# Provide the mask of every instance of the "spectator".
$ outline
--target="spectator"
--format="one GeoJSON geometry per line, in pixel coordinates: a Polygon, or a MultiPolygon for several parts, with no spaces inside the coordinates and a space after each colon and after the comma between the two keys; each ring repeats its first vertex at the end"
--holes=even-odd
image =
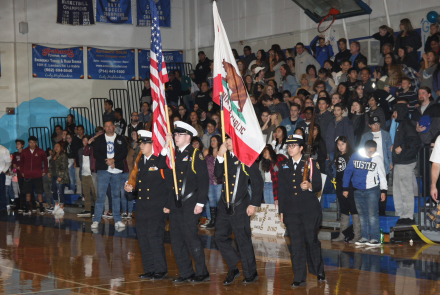
{"type": "Polygon", "coordinates": [[[384,202],[388,187],[382,160],[376,152],[377,148],[377,144],[373,140],[369,140],[364,144],[364,149],[352,155],[344,172],[343,179],[343,193],[344,197],[349,197],[350,180],[354,189],[354,198],[360,221],[361,231],[361,239],[354,243],[358,245],[380,246],[380,231],[378,211],[378,199],[384,202]]]}
{"type": "Polygon", "coordinates": [[[433,91],[436,93],[437,97],[440,97],[440,64],[437,64],[436,68],[433,74],[433,84],[432,82],[433,91]]]}
{"type": "MultiPolygon", "coordinates": [[[[334,81],[336,85],[338,85],[342,82],[344,82],[348,81],[348,70],[350,69],[351,65],[350,61],[347,59],[343,60],[342,60],[340,64],[341,71],[340,71],[334,75],[334,81]]],[[[347,51],[348,53],[348,50],[347,51]]]]}
{"type": "Polygon", "coordinates": [[[301,75],[307,73],[306,69],[308,65],[314,65],[319,70],[320,66],[318,62],[305,50],[304,45],[303,43],[297,43],[296,48],[297,55],[295,58],[296,76],[297,80],[300,80],[301,75]]]}
{"type": "MultiPolygon", "coordinates": [[[[132,161],[134,155],[134,151],[131,147],[130,139],[127,137],[125,141],[127,148],[127,154],[126,159],[123,160],[124,167],[122,175],[121,183],[124,184],[128,182],[129,177],[129,173],[133,170],[134,166],[134,161],[132,161]]],[[[132,219],[134,201],[127,198],[126,192],[124,188],[125,185],[122,185],[119,192],[120,194],[121,208],[120,206],[122,220],[132,219]]]]}
{"type": "Polygon", "coordinates": [[[283,98],[283,94],[279,92],[278,92],[273,95],[273,104],[274,106],[273,111],[281,114],[282,119],[288,118],[289,116],[289,109],[288,105],[284,102],[283,98]]]}
{"type": "Polygon", "coordinates": [[[344,107],[341,103],[334,106],[334,113],[335,119],[331,120],[328,126],[325,139],[327,151],[330,156],[330,160],[333,160],[334,149],[334,145],[335,139],[339,136],[346,136],[351,146],[354,146],[354,135],[352,123],[347,117],[343,117],[344,107]]]}
{"type": "Polygon", "coordinates": [[[114,112],[115,119],[114,122],[115,129],[115,133],[122,136],[125,136],[126,132],[127,123],[123,117],[122,109],[120,108],[116,108],[114,112]]]}
{"type": "MultiPolygon", "coordinates": [[[[1,145],[0,146],[0,212],[2,211],[6,211],[9,206],[10,201],[8,200],[9,198],[8,194],[6,192],[5,181],[6,183],[6,174],[8,171],[11,165],[11,157],[9,152],[7,148],[1,145]]],[[[39,204],[41,204],[40,208],[42,207],[42,203],[39,204]]],[[[43,211],[44,213],[44,209],[43,207],[43,211]]],[[[41,199],[40,202],[42,202],[41,199]]]]}
{"type": "Polygon", "coordinates": [[[314,55],[320,66],[322,68],[324,67],[324,63],[325,61],[330,59],[334,55],[332,46],[329,40],[326,44],[325,39],[325,38],[322,34],[317,36],[311,41],[310,46],[311,49],[314,53],[314,55]],[[317,41],[319,44],[318,48],[317,46],[317,41]]]}
{"type": "Polygon", "coordinates": [[[308,141],[309,131],[310,131],[309,128],[312,121],[314,112],[314,108],[312,107],[307,107],[304,112],[305,116],[305,120],[303,120],[297,123],[297,128],[301,128],[304,130],[305,136],[306,137],[303,137],[306,143],[308,141]]]}
{"type": "Polygon", "coordinates": [[[430,25],[430,35],[426,40],[424,49],[426,53],[432,50],[431,45],[432,39],[436,36],[440,38],[439,24],[438,23],[434,23],[430,25]]]}
{"type": "MultiPolygon", "coordinates": [[[[76,173],[75,169],[76,167],[75,160],[77,157],[78,148],[79,148],[76,143],[77,143],[77,139],[72,134],[68,133],[66,137],[65,154],[68,161],[68,168],[69,182],[66,184],[70,184],[69,185],[65,187],[70,189],[63,192],[69,194],[73,194],[78,191],[75,188],[75,184],[78,183],[76,177],[76,173]]],[[[64,147],[63,149],[63,155],[64,153],[64,147]]]]}
{"type": "Polygon", "coordinates": [[[274,72],[274,80],[276,84],[276,85],[280,85],[282,76],[281,73],[281,66],[286,64],[284,60],[284,55],[283,51],[280,50],[275,52],[275,58],[274,60],[270,58],[269,60],[270,64],[269,63],[270,68],[271,69],[269,70],[274,72]]]}
{"type": "Polygon", "coordinates": [[[299,90],[303,89],[304,90],[309,91],[307,92],[312,92],[312,87],[308,86],[310,85],[310,79],[309,75],[304,73],[300,77],[300,87],[296,92],[297,96],[299,94],[299,90]]]}
{"type": "Polygon", "coordinates": [[[260,169],[261,169],[264,182],[264,192],[263,196],[264,198],[265,204],[274,204],[278,207],[278,172],[281,168],[279,164],[281,161],[286,160],[285,156],[281,154],[276,154],[274,150],[271,145],[266,145],[265,149],[262,152],[262,156],[260,169]]]}
{"type": "Polygon", "coordinates": [[[313,91],[314,95],[313,96],[312,95],[314,104],[316,104],[319,96],[319,94],[321,91],[325,91],[326,87],[325,82],[321,80],[317,79],[313,85],[313,91]]]}
{"type": "Polygon", "coordinates": [[[293,134],[295,129],[297,128],[297,124],[303,120],[303,119],[300,118],[300,107],[299,105],[294,103],[290,107],[290,117],[286,118],[282,120],[280,125],[285,127],[287,133],[287,137],[293,134]]]}
{"type": "Polygon", "coordinates": [[[207,76],[210,71],[210,60],[208,59],[203,51],[199,51],[198,53],[199,61],[197,65],[196,66],[195,72],[196,84],[201,84],[202,82],[206,82],[207,76]]]}
{"type": "Polygon", "coordinates": [[[421,117],[426,115],[432,118],[440,116],[440,105],[434,101],[432,96],[431,89],[427,87],[421,87],[418,91],[418,100],[420,104],[413,113],[412,120],[417,122],[418,121],[419,121],[421,117]]]}
{"type": "Polygon", "coordinates": [[[251,48],[250,46],[245,46],[243,50],[244,55],[244,59],[243,59],[245,67],[248,68],[249,68],[251,62],[257,59],[254,53],[252,53],[251,48]]]}
{"type": "Polygon", "coordinates": [[[202,142],[200,138],[198,137],[192,137],[191,144],[194,148],[202,151],[203,149],[204,151],[204,147],[202,142]]]}
{"type": "Polygon", "coordinates": [[[397,36],[395,44],[395,48],[394,53],[397,54],[400,47],[406,47],[407,49],[409,58],[417,63],[418,59],[418,55],[417,51],[421,48],[422,44],[420,35],[413,29],[410,19],[405,18],[400,21],[400,32],[397,36]]]}
{"type": "Polygon", "coordinates": [[[407,49],[406,47],[402,47],[398,49],[398,54],[397,63],[402,65],[406,65],[408,67],[415,69],[419,68],[419,65],[413,60],[409,58],[407,49]]]}
{"type": "Polygon", "coordinates": [[[92,203],[94,206],[96,199],[96,194],[95,187],[92,175],[97,173],[96,172],[95,168],[96,162],[95,158],[93,154],[93,148],[89,144],[90,136],[84,136],[82,140],[82,147],[78,151],[78,158],[79,160],[78,165],[80,168],[80,174],[82,186],[84,194],[84,202],[85,200],[84,210],[76,215],[79,217],[91,217],[92,207],[92,203]]]}
{"type": "Polygon", "coordinates": [[[110,183],[113,206],[113,215],[115,222],[115,227],[121,229],[125,228],[125,224],[121,221],[120,208],[120,189],[123,185],[122,181],[122,174],[124,167],[123,159],[126,159],[127,153],[127,146],[124,137],[116,134],[113,122],[108,121],[104,123],[105,134],[98,136],[95,140],[93,151],[94,156],[96,160],[97,179],[98,187],[98,197],[95,206],[95,211],[92,225],[92,229],[97,229],[104,209],[104,200],[105,202],[107,188],[110,183]]]}
{"type": "Polygon", "coordinates": [[[343,178],[345,170],[353,153],[353,149],[350,145],[347,138],[344,136],[339,136],[335,143],[335,152],[334,163],[336,167],[336,192],[341,214],[341,219],[339,236],[331,241],[340,242],[347,240],[343,232],[349,227],[350,217],[350,213],[352,214],[353,228],[355,235],[353,239],[349,242],[354,243],[361,239],[360,232],[360,221],[354,198],[354,190],[351,184],[348,188],[348,192],[347,196],[343,196],[343,178]]]}
{"type": "Polygon", "coordinates": [[[60,143],[54,144],[54,152],[51,158],[49,168],[50,166],[49,180],[50,178],[52,182],[52,186],[53,198],[55,201],[55,206],[53,212],[54,215],[60,215],[64,214],[64,204],[65,200],[64,195],[64,191],[65,185],[69,183],[68,159],[60,143]]]}
{"type": "Polygon", "coordinates": [[[215,223],[217,212],[217,203],[219,202],[221,195],[223,183],[221,178],[215,177],[214,172],[215,161],[218,154],[218,150],[222,143],[221,135],[213,135],[210,139],[210,141],[203,153],[206,163],[208,171],[209,177],[209,185],[208,198],[207,205],[205,209],[207,214],[207,222],[200,227],[205,228],[211,228],[215,227],[215,223]]]}
{"type": "MultiPolygon", "coordinates": [[[[262,49],[261,49],[257,51],[256,57],[257,58],[250,62],[248,68],[252,68],[252,67],[254,64],[258,66],[256,67],[261,67],[265,69],[268,68],[265,51],[262,49]]],[[[257,74],[257,71],[254,72],[257,74]]]]}
{"type": "Polygon", "coordinates": [[[417,93],[413,90],[412,86],[411,81],[412,80],[407,77],[403,77],[402,80],[401,84],[401,88],[397,90],[396,95],[400,98],[406,98],[409,104],[409,107],[408,105],[410,116],[415,110],[415,108],[419,106],[418,103],[418,97],[417,93]]]}
{"type": "Polygon", "coordinates": [[[352,121],[353,129],[354,133],[355,143],[354,148],[358,147],[365,128],[365,120],[364,107],[359,101],[355,100],[352,103],[351,109],[351,113],[349,115],[350,120],[352,121]]]}
{"type": "Polygon", "coordinates": [[[237,66],[241,76],[244,80],[244,78],[246,75],[251,75],[251,70],[246,67],[245,64],[244,60],[241,60],[237,61],[237,66]]]}
{"type": "Polygon", "coordinates": [[[358,72],[356,68],[350,68],[348,71],[348,77],[349,79],[346,83],[345,81],[346,85],[350,94],[351,93],[355,90],[356,86],[355,88],[356,83],[361,82],[357,79],[358,77],[358,72]]]}
{"type": "Polygon", "coordinates": [[[151,91],[150,82],[149,78],[145,78],[144,81],[144,87],[142,90],[141,99],[140,103],[149,102],[147,103],[151,104],[152,97],[151,96],[151,91]]]}
{"type": "Polygon", "coordinates": [[[264,108],[261,113],[261,128],[263,136],[265,139],[266,144],[270,144],[272,141],[272,135],[275,130],[277,126],[276,125],[272,123],[270,112],[268,108],[264,108]]]}
{"type": "Polygon", "coordinates": [[[348,82],[342,82],[338,85],[337,92],[338,94],[342,95],[344,103],[345,104],[348,106],[349,106],[349,102],[353,93],[354,92],[350,92],[348,88],[348,82]]]}
{"type": "Polygon", "coordinates": [[[286,59],[286,63],[290,69],[291,72],[294,77],[295,75],[295,62],[294,57],[289,57],[287,58],[286,59]]]}
{"type": "Polygon", "coordinates": [[[188,123],[197,130],[199,139],[200,138],[202,138],[204,134],[204,129],[201,124],[198,114],[196,111],[194,111],[190,113],[190,114],[188,123]]]}
{"type": "Polygon", "coordinates": [[[191,85],[190,90],[190,94],[186,95],[183,96],[183,102],[187,109],[188,110],[192,110],[194,105],[194,98],[197,92],[200,91],[200,90],[195,81],[195,75],[193,70],[191,70],[189,74],[189,76],[191,79],[190,83],[191,85]]]}
{"type": "Polygon", "coordinates": [[[74,130],[76,126],[74,116],[72,114],[68,114],[66,120],[66,125],[65,130],[70,131],[68,132],[74,133],[74,130]]]}
{"type": "Polygon", "coordinates": [[[272,146],[276,154],[281,154],[287,157],[287,144],[286,146],[287,133],[286,128],[283,126],[278,126],[275,131],[274,135],[274,139],[272,143],[272,146]]]}
{"type": "Polygon", "coordinates": [[[207,112],[201,109],[197,111],[200,122],[201,127],[202,126],[204,133],[205,133],[207,125],[208,120],[207,116],[207,112]]]}
{"type": "Polygon", "coordinates": [[[104,112],[102,118],[103,122],[109,121],[113,121],[112,122],[115,120],[113,108],[113,101],[111,100],[106,100],[104,104],[104,112]]]}
{"type": "Polygon", "coordinates": [[[19,198],[15,200],[17,200],[16,208],[20,210],[24,209],[25,201],[24,199],[25,195],[23,195],[23,186],[24,178],[23,178],[21,170],[22,166],[22,159],[21,154],[23,150],[25,144],[24,140],[18,139],[15,140],[16,146],[17,153],[16,151],[12,155],[12,168],[15,169],[15,173],[17,174],[19,191],[19,198]]]}
{"type": "Polygon", "coordinates": [[[309,86],[313,87],[315,83],[318,79],[317,71],[315,66],[313,65],[309,65],[306,67],[306,71],[309,76],[309,86]]]}
{"type": "Polygon", "coordinates": [[[63,136],[62,132],[63,132],[61,125],[55,125],[54,129],[54,133],[52,135],[52,145],[63,140],[63,136]]]}
{"type": "Polygon", "coordinates": [[[311,155],[312,159],[313,159],[318,162],[320,169],[321,173],[325,173],[325,162],[327,158],[327,151],[325,142],[321,134],[321,129],[319,124],[314,124],[313,133],[313,141],[311,155]]]}
{"type": "Polygon", "coordinates": [[[333,74],[335,72],[334,67],[334,62],[331,60],[329,59],[324,62],[324,68],[331,74],[333,74]]]}
{"type": "Polygon", "coordinates": [[[139,122],[143,123],[144,125],[147,124],[150,119],[151,116],[150,107],[149,103],[145,102],[142,105],[142,109],[140,114],[139,112],[139,122]]]}
{"type": "Polygon", "coordinates": [[[406,104],[399,103],[395,105],[394,112],[394,116],[399,125],[395,134],[392,155],[392,161],[394,166],[393,181],[393,193],[396,216],[400,217],[396,224],[413,224],[414,204],[414,169],[416,165],[418,149],[420,145],[420,141],[416,130],[414,126],[411,122],[408,115],[408,108],[406,104]]]}
{"type": "Polygon", "coordinates": [[[360,51],[360,43],[357,41],[353,41],[350,45],[350,51],[351,55],[349,59],[351,63],[352,67],[354,67],[358,73],[359,69],[360,70],[358,66],[357,61],[360,58],[366,58],[360,51]]]}
{"type": "Polygon", "coordinates": [[[321,131],[321,135],[325,141],[325,136],[327,132],[327,129],[330,123],[334,118],[334,115],[330,112],[328,111],[329,105],[329,101],[325,98],[318,98],[317,106],[319,111],[315,118],[315,124],[319,124],[321,131]]]}
{"type": "Polygon", "coordinates": [[[381,55],[379,59],[378,66],[383,66],[385,65],[385,61],[384,58],[386,54],[391,53],[394,59],[397,57],[393,54],[393,45],[387,43],[381,46],[381,55]]]}
{"type": "Polygon", "coordinates": [[[350,50],[347,49],[347,40],[344,38],[342,38],[338,40],[338,45],[339,51],[335,56],[335,69],[334,67],[335,72],[337,72],[341,70],[342,66],[342,61],[347,60],[349,60],[351,56],[350,50]]]}
{"type": "MultiPolygon", "coordinates": [[[[438,54],[432,51],[429,51],[429,52],[422,55],[422,59],[423,59],[422,65],[420,69],[420,85],[432,88],[433,82],[433,76],[434,72],[437,68],[437,66],[439,62],[438,54]]],[[[433,98],[436,99],[437,95],[433,93],[433,98]]]]}
{"type": "Polygon", "coordinates": [[[209,94],[209,87],[207,82],[202,82],[201,85],[201,91],[199,91],[195,97],[195,104],[197,104],[198,105],[200,109],[204,110],[205,112],[209,112],[208,111],[210,104],[212,105],[212,99],[209,94]]]}
{"type": "Polygon", "coordinates": [[[318,72],[318,77],[321,81],[325,82],[325,90],[329,93],[335,93],[337,89],[337,86],[334,81],[331,74],[327,69],[323,68],[321,68],[318,72]]]}
{"type": "Polygon", "coordinates": [[[370,76],[371,78],[371,72],[369,68],[365,67],[360,71],[360,76],[364,89],[365,92],[369,94],[373,93],[375,89],[374,88],[375,84],[371,81],[370,76]]]}
{"type": "Polygon", "coordinates": [[[382,66],[376,66],[373,73],[374,78],[376,86],[376,89],[380,89],[383,90],[387,84],[386,83],[388,78],[386,69],[382,66]]]}
{"type": "Polygon", "coordinates": [[[232,49],[232,52],[236,62],[240,59],[240,57],[236,49],[232,49]]]}
{"type": "MultiPolygon", "coordinates": [[[[384,130],[386,129],[386,121],[384,112],[382,108],[378,107],[379,101],[379,97],[378,99],[377,95],[374,95],[369,98],[368,103],[368,111],[366,111],[365,117],[365,121],[366,125],[370,123],[367,122],[370,122],[370,118],[374,117],[378,117],[379,119],[380,128],[384,130]]],[[[369,128],[368,130],[367,125],[363,132],[368,132],[369,128]]]]}
{"type": "Polygon", "coordinates": [[[439,178],[440,170],[440,136],[436,139],[433,150],[430,157],[430,162],[432,162],[431,171],[431,186],[430,193],[432,198],[436,203],[438,199],[438,194],[437,183],[439,178]]]}
{"type": "Polygon", "coordinates": [[[139,122],[139,116],[137,112],[133,112],[131,115],[131,123],[128,127],[128,134],[131,135],[133,131],[137,133],[138,130],[143,130],[144,128],[144,124],[141,122],[139,122]]]}
{"type": "Polygon", "coordinates": [[[391,44],[392,47],[394,44],[394,30],[391,28],[385,25],[383,25],[379,27],[379,32],[372,35],[372,39],[373,38],[379,41],[380,41],[380,47],[381,49],[384,44],[391,44]]]}
{"type": "Polygon", "coordinates": [[[206,148],[204,149],[208,149],[210,146],[211,137],[215,135],[218,135],[218,131],[217,133],[216,128],[217,124],[216,121],[209,119],[207,119],[207,131],[203,136],[201,140],[202,140],[203,146],[206,148]]]}
{"type": "Polygon", "coordinates": [[[181,104],[180,106],[179,104],[178,110],[178,114],[179,120],[186,122],[188,118],[187,111],[185,107],[185,105],[181,104]]]}
{"type": "Polygon", "coordinates": [[[175,79],[179,81],[181,85],[181,91],[179,95],[181,96],[190,95],[191,91],[191,84],[192,82],[190,77],[188,76],[182,76],[180,70],[174,70],[175,79]]]}
{"type": "MultiPolygon", "coordinates": [[[[331,105],[328,110],[332,113],[334,112],[334,106],[337,104],[343,104],[345,106],[343,102],[343,96],[338,93],[336,93],[332,95],[331,100],[331,105]]],[[[347,108],[344,108],[344,110],[343,117],[348,116],[348,112],[347,108]]]]}
{"type": "Polygon", "coordinates": [[[296,92],[298,88],[298,83],[296,79],[293,75],[290,68],[287,64],[283,64],[280,69],[281,79],[282,82],[280,86],[280,91],[287,90],[291,92],[289,93],[296,93],[296,92]]]}
{"type": "Polygon", "coordinates": [[[168,75],[169,80],[166,84],[165,87],[165,91],[167,100],[167,104],[171,106],[176,107],[178,106],[179,97],[182,89],[181,84],[179,80],[175,78],[175,76],[174,72],[169,72],[168,75]]]}

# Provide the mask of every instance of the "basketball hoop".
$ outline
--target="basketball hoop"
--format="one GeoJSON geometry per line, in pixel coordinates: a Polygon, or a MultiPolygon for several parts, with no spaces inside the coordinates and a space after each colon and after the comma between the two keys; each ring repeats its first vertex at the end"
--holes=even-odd
{"type": "Polygon", "coordinates": [[[323,33],[327,31],[329,29],[336,19],[336,15],[340,13],[339,12],[337,9],[331,8],[329,11],[329,12],[320,22],[318,26],[318,31],[319,33],[323,33]]]}

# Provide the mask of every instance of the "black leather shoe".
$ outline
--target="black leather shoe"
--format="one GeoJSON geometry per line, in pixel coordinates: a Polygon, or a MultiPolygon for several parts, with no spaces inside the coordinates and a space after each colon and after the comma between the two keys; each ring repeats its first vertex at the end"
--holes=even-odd
{"type": "Polygon", "coordinates": [[[167,272],[163,272],[159,273],[154,273],[153,280],[160,280],[164,279],[164,277],[169,273],[167,272]]]}
{"type": "Polygon", "coordinates": [[[253,283],[254,282],[258,280],[258,275],[256,271],[251,277],[243,279],[242,283],[243,282],[245,284],[253,283]]]}
{"type": "Polygon", "coordinates": [[[146,273],[139,275],[139,279],[152,279],[154,275],[154,273],[153,272],[150,272],[146,273]]]}
{"type": "Polygon", "coordinates": [[[210,276],[208,272],[206,275],[195,276],[191,281],[191,282],[195,283],[199,283],[203,282],[208,281],[210,280],[210,276]]]}
{"type": "Polygon", "coordinates": [[[291,287],[298,287],[305,286],[306,284],[306,282],[304,281],[296,282],[294,281],[291,285],[291,287]]]}
{"type": "Polygon", "coordinates": [[[317,279],[319,281],[325,281],[326,280],[325,273],[323,272],[320,274],[318,274],[317,279]]]}
{"type": "Polygon", "coordinates": [[[185,282],[190,281],[196,276],[194,274],[190,276],[185,278],[184,277],[180,277],[176,278],[171,282],[175,283],[181,283],[185,282]]]}
{"type": "Polygon", "coordinates": [[[235,270],[229,270],[227,276],[224,281],[223,284],[224,286],[229,285],[233,283],[236,278],[240,276],[240,273],[238,269],[233,269],[235,270]]]}

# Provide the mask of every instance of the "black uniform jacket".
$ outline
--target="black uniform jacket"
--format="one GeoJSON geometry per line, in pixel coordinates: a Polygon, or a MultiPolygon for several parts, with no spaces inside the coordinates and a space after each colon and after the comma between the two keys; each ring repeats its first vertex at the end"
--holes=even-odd
{"type": "MultiPolygon", "coordinates": [[[[231,203],[235,191],[236,193],[234,204],[242,203],[246,206],[251,205],[258,207],[261,205],[264,183],[256,161],[249,167],[243,164],[236,157],[231,155],[231,153],[227,152],[228,176],[228,181],[230,200],[231,203]],[[248,193],[248,183],[251,179],[252,199],[250,200],[246,197],[248,193]],[[238,176],[238,182],[236,181],[238,176]]],[[[223,186],[221,198],[218,204],[225,204],[226,201],[225,196],[224,163],[219,163],[218,159],[216,159],[214,171],[214,176],[223,178],[223,186]]]]}
{"type": "Polygon", "coordinates": [[[302,180],[305,162],[304,158],[301,159],[295,171],[292,159],[290,158],[279,163],[280,169],[278,173],[278,191],[279,213],[288,214],[293,214],[303,212],[308,212],[316,210],[321,210],[318,197],[314,194],[322,190],[322,181],[319,166],[314,160],[312,161],[313,169],[310,166],[308,180],[312,185],[312,191],[306,190],[302,190],[300,186],[302,180]],[[311,182],[310,180],[310,175],[312,169],[313,171],[311,182]]]}
{"type": "MultiPolygon", "coordinates": [[[[196,150],[189,144],[183,151],[182,153],[178,153],[176,148],[176,157],[175,162],[178,191],[182,199],[192,193],[193,195],[183,202],[183,208],[194,208],[197,203],[206,204],[209,187],[209,177],[206,163],[200,150],[196,150]]],[[[166,163],[166,156],[160,155],[159,158],[159,163],[158,167],[161,169],[170,170],[169,169],[166,163]]],[[[171,208],[169,209],[175,208],[174,197],[175,199],[174,183],[173,183],[170,203],[171,208]]]]}

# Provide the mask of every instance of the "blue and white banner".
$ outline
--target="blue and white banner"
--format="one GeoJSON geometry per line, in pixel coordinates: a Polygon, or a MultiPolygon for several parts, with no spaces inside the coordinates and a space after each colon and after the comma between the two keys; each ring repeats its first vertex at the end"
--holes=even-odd
{"type": "MultiPolygon", "coordinates": [[[[171,27],[171,0],[154,0],[157,9],[157,13],[159,17],[159,27],[171,27]]],[[[150,2],[150,0],[137,0],[137,26],[151,26],[150,2]]]]}
{"type": "Polygon", "coordinates": [[[96,20],[97,22],[117,24],[133,24],[132,15],[132,0],[96,0],[96,20]]]}
{"type": "Polygon", "coordinates": [[[113,80],[135,80],[135,56],[134,49],[114,50],[108,50],[90,47],[87,48],[88,73],[88,79],[113,80]]]}
{"type": "Polygon", "coordinates": [[[45,78],[68,79],[84,79],[83,51],[83,47],[63,48],[64,49],[57,48],[53,48],[32,44],[32,76],[35,78],[45,78]]]}
{"type": "Polygon", "coordinates": [[[90,25],[95,24],[94,14],[93,7],[93,0],[74,0],[76,1],[68,0],[57,0],[57,23],[61,24],[78,25],[90,25]]]}
{"type": "MultiPolygon", "coordinates": [[[[138,79],[143,79],[150,76],[150,50],[146,50],[138,49],[138,72],[139,76],[138,79]]],[[[181,51],[164,51],[163,54],[164,59],[167,66],[167,70],[168,70],[172,69],[168,66],[169,63],[183,63],[183,52],[181,51]]],[[[171,68],[175,70],[175,67],[171,68]]],[[[182,75],[184,74],[182,71],[182,75]]]]}

